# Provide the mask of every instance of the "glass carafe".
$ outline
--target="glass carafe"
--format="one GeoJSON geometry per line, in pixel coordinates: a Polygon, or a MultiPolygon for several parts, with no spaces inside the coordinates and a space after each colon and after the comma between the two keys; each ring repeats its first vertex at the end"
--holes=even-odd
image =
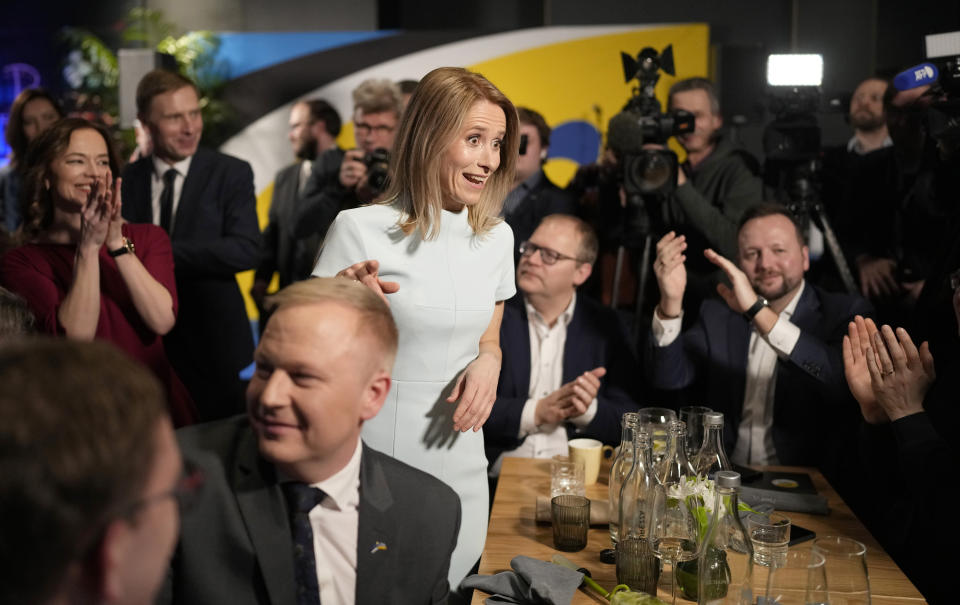
{"type": "Polygon", "coordinates": [[[697,561],[698,575],[698,603],[702,605],[753,605],[752,585],[753,577],[753,548],[747,532],[738,514],[739,502],[740,474],[730,471],[717,471],[715,478],[715,493],[710,520],[697,561]]]}
{"type": "Polygon", "coordinates": [[[625,478],[629,472],[634,461],[634,433],[638,426],[638,414],[634,412],[628,412],[623,415],[621,422],[622,430],[621,443],[611,467],[609,482],[610,519],[609,526],[612,545],[616,547],[619,529],[619,514],[620,492],[625,478]]]}
{"type": "Polygon", "coordinates": [[[711,412],[704,415],[705,433],[703,443],[694,460],[694,468],[699,476],[713,478],[716,472],[722,470],[734,470],[725,452],[722,439],[724,418],[722,413],[716,412],[711,412]]]}
{"type": "Polygon", "coordinates": [[[631,590],[644,592],[655,595],[659,573],[659,562],[650,548],[649,533],[650,509],[657,481],[652,471],[652,450],[650,444],[649,435],[646,431],[638,429],[634,434],[634,457],[629,471],[623,482],[619,499],[619,518],[620,538],[616,546],[616,567],[618,584],[627,584],[631,590]]]}
{"type": "Polygon", "coordinates": [[[669,426],[667,449],[666,454],[657,469],[656,475],[660,483],[664,485],[682,483],[685,477],[696,477],[696,472],[687,458],[684,445],[686,436],[685,425],[682,421],[673,420],[669,426]]]}

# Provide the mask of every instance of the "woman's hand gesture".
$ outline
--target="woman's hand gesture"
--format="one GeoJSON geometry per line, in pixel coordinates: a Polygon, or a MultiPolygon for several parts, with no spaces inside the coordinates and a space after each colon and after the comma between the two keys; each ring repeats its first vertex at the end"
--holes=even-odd
{"type": "Polygon", "coordinates": [[[105,243],[113,216],[112,194],[108,184],[112,178],[109,170],[104,179],[97,179],[94,183],[90,194],[81,212],[81,227],[78,245],[82,248],[92,248],[97,250],[105,243]]]}
{"type": "Polygon", "coordinates": [[[384,281],[380,280],[378,275],[379,267],[379,261],[370,259],[356,263],[337,273],[336,277],[345,277],[356,280],[363,284],[377,294],[389,305],[385,295],[399,291],[399,284],[395,282],[384,281]]]}
{"type": "Polygon", "coordinates": [[[123,223],[125,222],[121,215],[121,188],[122,178],[117,178],[113,183],[111,188],[108,189],[105,198],[110,205],[111,209],[110,221],[106,241],[109,250],[116,250],[122,247],[124,243],[121,228],[123,223]]]}

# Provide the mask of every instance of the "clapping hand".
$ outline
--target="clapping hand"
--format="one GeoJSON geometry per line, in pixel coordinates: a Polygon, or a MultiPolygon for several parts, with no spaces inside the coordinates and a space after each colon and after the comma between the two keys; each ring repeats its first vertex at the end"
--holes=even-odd
{"type": "Polygon", "coordinates": [[[878,404],[874,395],[871,379],[867,362],[868,351],[872,353],[870,344],[874,336],[878,331],[876,326],[872,319],[857,315],[848,326],[848,334],[843,337],[842,349],[845,375],[851,392],[860,405],[862,415],[867,422],[873,424],[885,422],[889,420],[883,409],[878,404]]]}
{"type": "Polygon", "coordinates": [[[675,317],[679,315],[682,309],[682,300],[686,285],[687,278],[684,252],[687,246],[684,235],[677,236],[674,231],[670,231],[659,240],[656,245],[656,251],[657,255],[654,264],[654,271],[661,295],[659,307],[660,312],[669,317],[675,317]]]}
{"type": "Polygon", "coordinates": [[[717,284],[717,292],[735,313],[745,313],[757,300],[758,296],[746,274],[732,262],[711,249],[706,249],[703,254],[709,261],[720,268],[726,275],[731,284],[730,288],[724,284],[717,284]]]}
{"type": "Polygon", "coordinates": [[[601,385],[600,379],[607,373],[604,367],[597,367],[582,374],[573,380],[565,384],[536,403],[535,421],[537,426],[557,424],[567,419],[583,415],[597,396],[601,385]]]}
{"type": "MultiPolygon", "coordinates": [[[[112,189],[108,187],[105,196],[105,200],[112,208],[111,216],[106,239],[108,250],[117,250],[123,246],[122,224],[126,221],[122,218],[121,211],[122,206],[121,197],[121,190],[122,178],[117,178],[113,183],[112,189]]],[[[109,183],[110,174],[108,173],[105,183],[109,183]]]]}
{"type": "Polygon", "coordinates": [[[929,344],[925,341],[918,350],[906,330],[898,327],[896,331],[884,324],[879,333],[873,333],[873,346],[867,349],[866,358],[873,391],[877,401],[891,421],[923,411],[922,405],[925,394],[936,377],[933,358],[929,350],[929,344]]]}
{"type": "Polygon", "coordinates": [[[112,191],[110,190],[111,174],[109,169],[103,179],[98,178],[94,182],[87,200],[81,211],[81,226],[78,247],[98,250],[106,241],[114,215],[114,205],[112,191]]]}
{"type": "Polygon", "coordinates": [[[354,264],[337,273],[337,277],[345,277],[356,280],[370,289],[377,294],[389,305],[385,295],[399,291],[399,285],[397,282],[383,281],[378,277],[379,263],[377,260],[366,260],[354,264]]]}

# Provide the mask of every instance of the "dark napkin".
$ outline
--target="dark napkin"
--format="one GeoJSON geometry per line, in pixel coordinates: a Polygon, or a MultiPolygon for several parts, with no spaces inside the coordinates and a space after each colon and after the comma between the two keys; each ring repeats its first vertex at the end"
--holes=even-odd
{"type": "Polygon", "coordinates": [[[462,587],[480,590],[493,595],[486,600],[486,605],[511,604],[548,605],[569,605],[583,578],[582,573],[551,563],[520,555],[511,559],[511,567],[514,571],[501,572],[494,575],[483,575],[475,574],[467,577],[462,583],[462,587]]]}

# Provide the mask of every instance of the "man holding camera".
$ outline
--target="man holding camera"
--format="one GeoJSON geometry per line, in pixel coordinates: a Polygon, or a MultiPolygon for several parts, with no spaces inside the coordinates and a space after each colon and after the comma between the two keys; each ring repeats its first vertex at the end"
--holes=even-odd
{"type": "Polygon", "coordinates": [[[525,107],[517,107],[519,121],[520,145],[515,182],[515,187],[506,198],[503,211],[505,220],[514,232],[515,251],[515,262],[519,262],[520,255],[518,246],[529,238],[543,218],[552,214],[574,214],[576,209],[574,196],[550,182],[542,168],[548,156],[551,130],[540,113],[525,107]]]}
{"type": "Polygon", "coordinates": [[[695,130],[678,136],[677,140],[687,153],[687,158],[678,171],[677,188],[670,198],[665,219],[669,225],[686,236],[690,260],[687,267],[689,276],[687,308],[693,309],[713,290],[709,277],[717,269],[703,258],[704,249],[713,248],[725,257],[735,257],[737,253],[737,229],[740,218],[745,210],[763,199],[761,180],[756,176],[758,165],[753,157],[724,138],[720,132],[723,122],[714,84],[705,78],[691,78],[675,82],[669,92],[668,111],[686,110],[695,116],[695,130]]]}
{"type": "Polygon", "coordinates": [[[315,162],[313,172],[305,187],[303,203],[299,205],[294,226],[294,236],[300,238],[318,234],[321,241],[333,220],[340,211],[370,202],[382,191],[389,157],[401,116],[402,95],[398,86],[390,80],[372,79],[363,82],[353,91],[354,109],[353,117],[355,139],[359,147],[345,152],[336,170],[330,169],[328,158],[322,155],[315,162]]]}

